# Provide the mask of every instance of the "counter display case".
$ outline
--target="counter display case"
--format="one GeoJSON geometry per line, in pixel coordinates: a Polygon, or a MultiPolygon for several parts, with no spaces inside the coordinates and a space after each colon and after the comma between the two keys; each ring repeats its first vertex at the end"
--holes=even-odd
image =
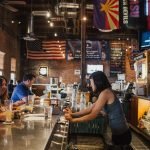
{"type": "Polygon", "coordinates": [[[145,97],[137,96],[133,96],[131,100],[130,112],[128,113],[130,113],[130,117],[129,121],[132,127],[139,130],[137,131],[149,140],[150,140],[150,99],[145,97]]]}

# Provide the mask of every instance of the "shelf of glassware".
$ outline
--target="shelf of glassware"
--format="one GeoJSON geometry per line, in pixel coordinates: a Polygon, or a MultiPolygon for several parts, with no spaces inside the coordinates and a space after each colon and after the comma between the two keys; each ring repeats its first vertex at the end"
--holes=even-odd
{"type": "Polygon", "coordinates": [[[57,84],[51,84],[50,87],[50,99],[57,99],[57,97],[59,89],[57,84]]]}

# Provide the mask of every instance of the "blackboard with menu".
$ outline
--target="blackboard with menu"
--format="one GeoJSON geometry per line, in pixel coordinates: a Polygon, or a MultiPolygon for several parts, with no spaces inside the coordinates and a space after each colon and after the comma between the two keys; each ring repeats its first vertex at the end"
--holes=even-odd
{"type": "Polygon", "coordinates": [[[121,73],[125,73],[125,51],[120,43],[120,46],[119,44],[115,45],[111,44],[111,51],[110,66],[110,75],[112,76],[116,76],[116,75],[121,73]]]}
{"type": "Polygon", "coordinates": [[[132,70],[134,70],[134,65],[135,61],[134,57],[135,59],[139,53],[139,50],[135,49],[131,49],[129,54],[129,58],[130,68],[132,70]]]}

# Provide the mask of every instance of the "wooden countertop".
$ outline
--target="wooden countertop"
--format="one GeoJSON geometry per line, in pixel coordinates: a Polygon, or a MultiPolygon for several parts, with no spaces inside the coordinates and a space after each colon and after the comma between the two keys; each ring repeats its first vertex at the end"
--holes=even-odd
{"type": "Polygon", "coordinates": [[[147,100],[150,100],[150,97],[142,96],[136,96],[139,98],[147,100]]]}

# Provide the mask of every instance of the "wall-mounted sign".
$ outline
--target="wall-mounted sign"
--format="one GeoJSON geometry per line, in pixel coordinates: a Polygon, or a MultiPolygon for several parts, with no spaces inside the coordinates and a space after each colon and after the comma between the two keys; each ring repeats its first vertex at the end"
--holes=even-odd
{"type": "Polygon", "coordinates": [[[97,71],[103,71],[103,65],[92,65],[88,64],[87,67],[87,73],[90,74],[97,71]]]}
{"type": "Polygon", "coordinates": [[[129,14],[130,17],[138,17],[136,18],[140,17],[140,9],[139,11],[140,7],[139,4],[139,0],[134,1],[136,0],[129,0],[129,6],[130,4],[129,11],[130,11],[129,14]]]}
{"type": "Polygon", "coordinates": [[[44,76],[48,76],[48,67],[44,67],[46,66],[42,67],[44,66],[40,67],[39,70],[39,75],[44,76]]]}
{"type": "MultiPolygon", "coordinates": [[[[87,40],[86,43],[86,58],[89,59],[97,58],[103,60],[109,60],[109,56],[110,52],[109,43],[108,41],[93,41],[87,40]]],[[[69,60],[73,59],[77,59],[81,58],[81,41],[79,40],[69,40],[67,44],[67,49],[66,47],[67,55],[67,59],[69,60]]]]}
{"type": "Polygon", "coordinates": [[[128,0],[123,0],[123,24],[126,25],[128,24],[128,0]]]}
{"type": "Polygon", "coordinates": [[[145,58],[146,58],[145,54],[143,53],[134,58],[135,61],[138,60],[145,58]]]}
{"type": "Polygon", "coordinates": [[[74,70],[74,74],[76,75],[80,75],[80,70],[74,70]]]}

